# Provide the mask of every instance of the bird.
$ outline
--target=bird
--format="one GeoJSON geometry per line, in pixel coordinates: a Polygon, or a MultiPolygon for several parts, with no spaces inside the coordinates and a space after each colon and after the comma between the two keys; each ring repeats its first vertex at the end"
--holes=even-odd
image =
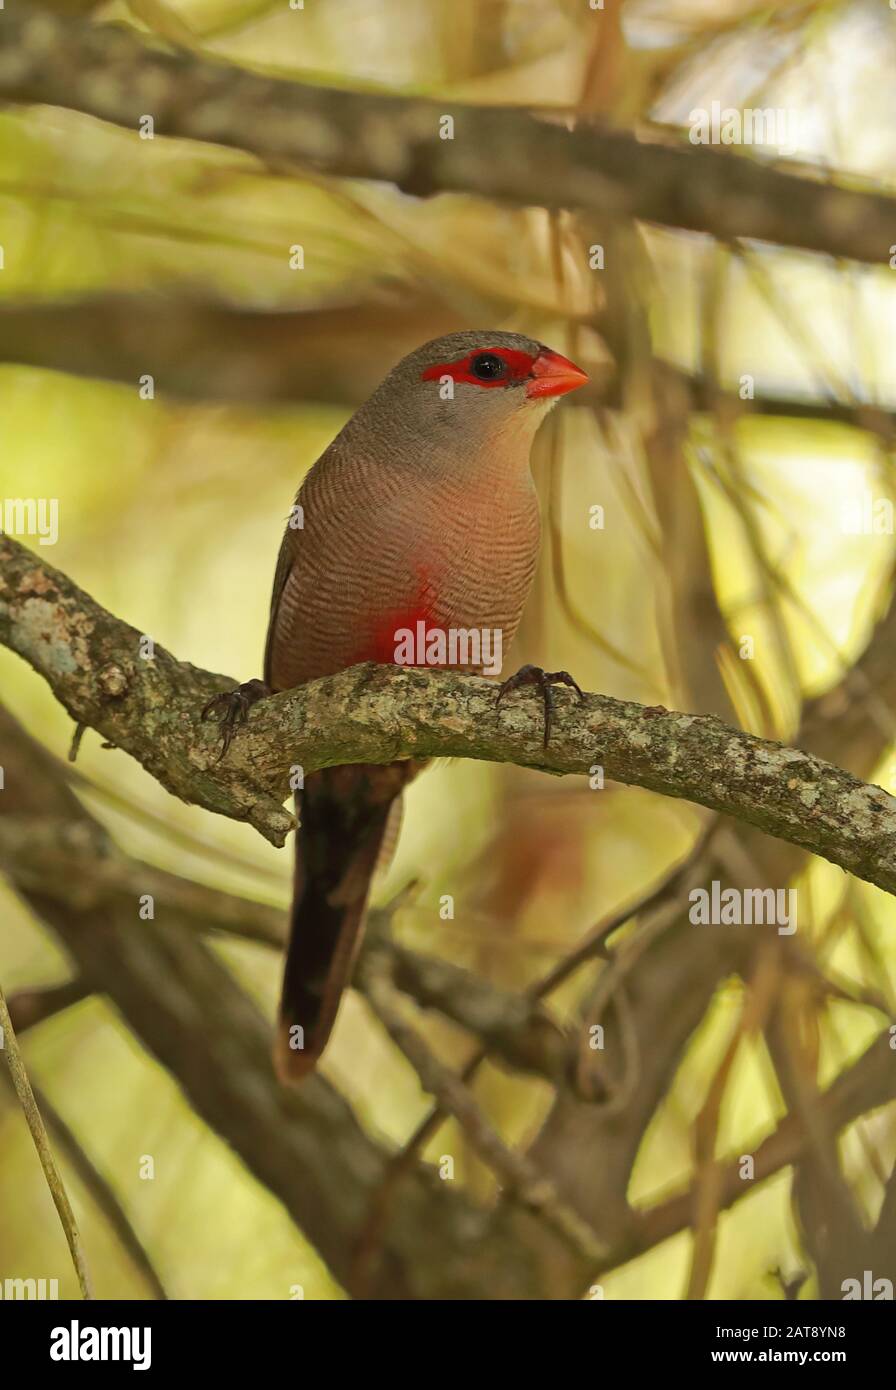
{"type": "MultiPolygon", "coordinates": [[[[452,333],[427,342],[397,363],[310,468],[296,495],[277,560],[264,659],[264,676],[210,699],[201,716],[220,715],[223,755],[255,701],[365,662],[395,664],[410,634],[413,664],[438,664],[481,673],[486,635],[502,660],[513,640],[535,572],[539,546],[539,512],[529,453],[538,427],[561,396],[586,384],[588,375],[565,356],[525,335],[497,330],[452,333]],[[431,634],[443,635],[446,646],[430,645],[431,634]],[[425,649],[413,646],[422,633],[425,649]]],[[[275,1070],[282,1082],[297,1082],[314,1070],[327,1043],[361,940],[373,874],[387,846],[403,789],[423,764],[406,760],[385,765],[345,765],[311,772],[296,795],[297,828],[293,896],[274,1053],[275,1070]]],[[[549,738],[553,683],[579,688],[568,673],[526,666],[501,685],[498,699],[524,684],[538,685],[545,701],[545,744],[549,738]]]]}

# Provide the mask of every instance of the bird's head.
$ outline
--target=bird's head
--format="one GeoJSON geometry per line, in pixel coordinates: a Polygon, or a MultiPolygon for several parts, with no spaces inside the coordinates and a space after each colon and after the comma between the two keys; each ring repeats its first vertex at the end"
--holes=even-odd
{"type": "Polygon", "coordinates": [[[586,383],[587,375],[568,359],[541,343],[520,335],[497,331],[454,333],[428,343],[404,360],[397,370],[410,377],[417,376],[420,383],[435,383],[445,399],[458,399],[474,406],[483,400],[493,409],[515,410],[540,401],[554,402],[559,396],[586,383]]]}
{"type": "Polygon", "coordinates": [[[537,340],[496,329],[451,334],[428,342],[398,362],[358,416],[390,414],[392,440],[399,448],[403,438],[413,438],[435,450],[493,445],[504,437],[528,444],[546,413],[560,396],[587,383],[587,374],[568,359],[537,340]]]}

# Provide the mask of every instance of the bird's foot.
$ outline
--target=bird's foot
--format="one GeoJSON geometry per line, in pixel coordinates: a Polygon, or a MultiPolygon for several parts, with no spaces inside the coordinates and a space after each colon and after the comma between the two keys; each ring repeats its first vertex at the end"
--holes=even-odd
{"type": "Polygon", "coordinates": [[[222,739],[222,747],[216,762],[220,762],[227,753],[237,727],[244,725],[247,721],[249,711],[258,701],[273,693],[263,680],[253,679],[229,691],[221,692],[212,697],[202,709],[201,718],[203,722],[207,720],[215,713],[220,713],[219,723],[222,739]]]}
{"type": "Polygon", "coordinates": [[[548,746],[552,724],[552,719],[555,706],[553,690],[553,685],[563,685],[572,689],[576,692],[580,700],[584,700],[584,694],[577,683],[566,670],[554,672],[545,672],[542,668],[527,664],[501,684],[496,703],[497,708],[506,694],[523,686],[534,685],[540,690],[544,709],[544,748],[548,746]]]}

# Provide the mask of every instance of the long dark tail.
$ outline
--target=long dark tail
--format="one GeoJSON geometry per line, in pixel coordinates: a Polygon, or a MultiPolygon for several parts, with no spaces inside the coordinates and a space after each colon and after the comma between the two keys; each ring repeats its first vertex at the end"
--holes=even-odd
{"type": "Polygon", "coordinates": [[[329,1038],[343,993],[349,980],[365,922],[370,885],[387,827],[392,802],[409,775],[410,764],[381,767],[351,766],[323,770],[310,776],[295,802],[301,825],[297,833],[294,891],[274,1059],[277,1072],[282,1081],[298,1081],[314,1068],[329,1038]]]}

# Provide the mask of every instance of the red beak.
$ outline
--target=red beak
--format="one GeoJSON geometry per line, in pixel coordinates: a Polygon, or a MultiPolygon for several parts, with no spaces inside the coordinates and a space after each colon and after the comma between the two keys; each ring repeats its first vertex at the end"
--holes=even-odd
{"type": "Polygon", "coordinates": [[[588,375],[567,358],[550,350],[545,350],[539,354],[532,366],[533,379],[528,382],[526,392],[528,398],[536,398],[561,395],[585,385],[588,380],[588,375]]]}

